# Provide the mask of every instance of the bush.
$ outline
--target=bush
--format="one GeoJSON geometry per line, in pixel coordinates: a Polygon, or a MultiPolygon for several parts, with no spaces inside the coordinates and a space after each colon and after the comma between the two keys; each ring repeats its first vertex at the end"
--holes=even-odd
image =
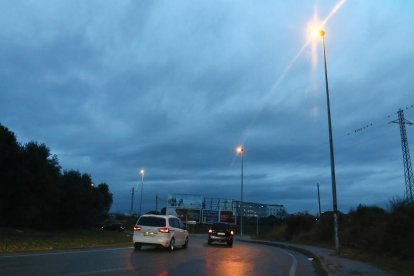
{"type": "Polygon", "coordinates": [[[287,225],[285,235],[285,239],[288,240],[292,240],[292,238],[302,232],[310,231],[313,226],[314,226],[316,218],[306,212],[303,213],[298,213],[289,217],[287,220],[287,225]]]}
{"type": "Polygon", "coordinates": [[[382,249],[384,252],[388,252],[393,255],[405,258],[414,257],[414,204],[406,200],[395,199],[390,202],[391,208],[391,213],[390,218],[386,226],[384,239],[382,245],[382,249]]]}
{"type": "Polygon", "coordinates": [[[368,207],[363,205],[359,205],[356,210],[351,210],[347,217],[347,224],[343,231],[342,238],[342,242],[344,245],[348,245],[370,251],[379,251],[381,248],[381,241],[383,241],[385,229],[389,216],[384,209],[377,207],[368,207]]]}

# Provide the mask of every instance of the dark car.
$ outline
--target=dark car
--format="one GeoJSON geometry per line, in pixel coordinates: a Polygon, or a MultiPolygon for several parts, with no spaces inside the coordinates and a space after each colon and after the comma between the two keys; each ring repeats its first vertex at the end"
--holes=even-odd
{"type": "Polygon", "coordinates": [[[114,231],[120,231],[120,232],[125,230],[125,226],[123,224],[119,223],[108,223],[104,225],[100,228],[103,230],[114,231]]]}
{"type": "Polygon", "coordinates": [[[231,225],[230,224],[222,223],[213,223],[208,232],[208,244],[212,244],[213,242],[226,243],[230,248],[233,244],[233,236],[234,232],[231,225]]]}

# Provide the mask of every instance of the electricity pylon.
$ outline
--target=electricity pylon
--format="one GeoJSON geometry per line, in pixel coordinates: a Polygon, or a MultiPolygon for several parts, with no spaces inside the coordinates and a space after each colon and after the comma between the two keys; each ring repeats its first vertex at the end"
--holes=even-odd
{"type": "Polygon", "coordinates": [[[412,203],[414,202],[413,194],[414,186],[414,182],[411,161],[408,143],[406,130],[405,125],[411,125],[414,124],[404,118],[404,112],[401,108],[398,112],[398,119],[391,122],[394,123],[398,123],[400,127],[401,140],[403,157],[404,169],[406,189],[406,199],[412,203]]]}

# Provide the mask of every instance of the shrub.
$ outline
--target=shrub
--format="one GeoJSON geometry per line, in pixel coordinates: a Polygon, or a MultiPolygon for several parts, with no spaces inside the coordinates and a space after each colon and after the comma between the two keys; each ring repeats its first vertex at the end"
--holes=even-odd
{"type": "Polygon", "coordinates": [[[395,199],[390,202],[391,212],[390,218],[386,226],[385,232],[385,236],[382,245],[382,250],[396,256],[406,258],[414,256],[414,204],[406,200],[395,199]]]}
{"type": "Polygon", "coordinates": [[[351,210],[347,217],[346,227],[343,229],[342,238],[342,242],[344,245],[348,245],[370,251],[376,251],[380,250],[382,241],[384,237],[386,224],[389,218],[389,216],[384,209],[377,207],[370,207],[362,205],[359,205],[356,210],[351,210]]]}
{"type": "Polygon", "coordinates": [[[288,240],[292,240],[293,236],[297,235],[301,232],[303,232],[310,231],[313,226],[314,226],[315,222],[315,217],[311,215],[306,212],[302,213],[298,213],[289,217],[287,220],[287,225],[285,235],[285,239],[288,240]]]}

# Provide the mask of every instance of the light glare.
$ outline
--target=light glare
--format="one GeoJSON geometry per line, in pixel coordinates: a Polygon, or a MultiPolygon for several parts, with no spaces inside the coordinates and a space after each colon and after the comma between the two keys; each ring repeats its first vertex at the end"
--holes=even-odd
{"type": "Polygon", "coordinates": [[[319,36],[324,36],[325,32],[323,31],[321,27],[315,27],[311,28],[311,30],[310,35],[315,38],[319,36]]]}

